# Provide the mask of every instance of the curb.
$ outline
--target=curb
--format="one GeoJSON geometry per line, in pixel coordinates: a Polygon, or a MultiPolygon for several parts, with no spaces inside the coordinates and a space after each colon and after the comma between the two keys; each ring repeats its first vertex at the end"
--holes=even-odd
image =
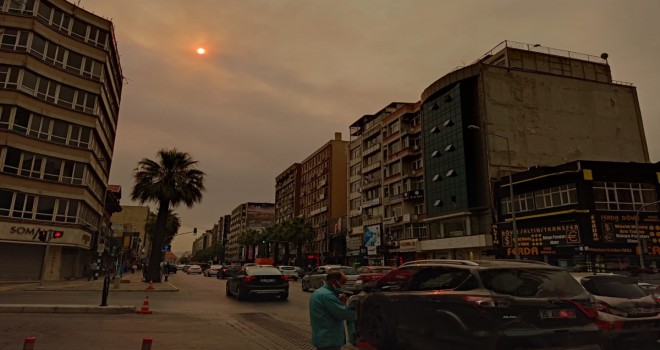
{"type": "Polygon", "coordinates": [[[50,305],[20,304],[0,304],[0,313],[58,313],[81,314],[115,314],[136,313],[136,306],[116,305],[111,305],[104,307],[93,305],[50,305]]]}

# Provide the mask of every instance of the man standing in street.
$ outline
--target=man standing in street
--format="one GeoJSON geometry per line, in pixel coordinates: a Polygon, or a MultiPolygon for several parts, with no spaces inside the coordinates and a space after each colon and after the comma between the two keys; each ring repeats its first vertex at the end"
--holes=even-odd
{"type": "Polygon", "coordinates": [[[356,315],[354,310],[348,309],[346,305],[347,297],[342,292],[341,287],[345,284],[347,279],[344,273],[340,270],[331,270],[326,277],[326,282],[323,287],[316,290],[312,295],[309,303],[310,317],[312,332],[312,343],[319,350],[340,350],[342,346],[346,343],[344,321],[355,321],[356,315]]]}

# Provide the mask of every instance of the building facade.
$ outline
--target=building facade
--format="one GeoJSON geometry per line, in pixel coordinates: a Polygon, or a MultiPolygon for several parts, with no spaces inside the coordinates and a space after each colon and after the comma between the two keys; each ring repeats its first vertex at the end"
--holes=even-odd
{"type": "Polygon", "coordinates": [[[492,243],[491,228],[495,211],[492,199],[492,183],[511,171],[515,173],[536,166],[556,165],[579,159],[648,162],[649,158],[635,86],[612,80],[610,67],[604,58],[527,44],[505,41],[472,64],[455,70],[439,79],[424,90],[421,100],[422,105],[426,219],[429,229],[429,239],[420,241],[418,252],[420,257],[480,259],[492,243]]]}
{"type": "Polygon", "coordinates": [[[112,23],[63,0],[35,0],[31,1],[0,1],[0,146],[0,256],[0,280],[37,280],[42,278],[42,263],[44,259],[50,262],[44,272],[43,279],[52,280],[81,276],[85,265],[96,258],[96,251],[111,234],[108,218],[113,211],[119,210],[118,200],[107,190],[117,128],[123,80],[112,23]],[[34,239],[34,233],[40,230],[59,230],[65,232],[63,237],[51,242],[47,258],[45,245],[34,239]]]}
{"type": "Polygon", "coordinates": [[[494,256],[512,258],[516,251],[515,238],[520,258],[544,261],[576,271],[604,272],[640,270],[641,266],[639,251],[643,251],[644,267],[656,271],[660,260],[660,209],[658,200],[660,196],[660,164],[652,163],[587,161],[576,161],[552,167],[537,167],[514,175],[514,196],[512,202],[508,187],[508,179],[503,179],[495,183],[497,210],[496,221],[493,226],[494,256]],[[516,212],[517,233],[512,230],[512,207],[516,212]]]}
{"type": "Polygon", "coordinates": [[[335,138],[325,144],[300,163],[300,213],[315,230],[315,238],[303,248],[305,259],[305,265],[317,266],[318,264],[341,263],[345,260],[346,250],[345,229],[347,198],[347,141],[343,141],[340,133],[335,133],[335,138]]]}
{"type": "Polygon", "coordinates": [[[301,210],[300,206],[301,200],[300,191],[301,187],[300,182],[300,178],[301,168],[300,163],[294,163],[283,172],[276,177],[275,205],[276,211],[276,221],[280,223],[298,216],[301,210]]]}
{"type": "Polygon", "coordinates": [[[252,247],[241,247],[239,240],[240,235],[248,230],[255,230],[260,231],[269,226],[275,223],[275,203],[246,202],[236,207],[231,213],[230,228],[228,236],[228,249],[227,251],[229,262],[238,262],[253,261],[257,252],[253,251],[252,247]]]}
{"type": "Polygon", "coordinates": [[[149,206],[122,206],[121,212],[113,213],[111,219],[113,232],[113,236],[119,239],[125,255],[124,262],[131,265],[144,260],[148,258],[151,248],[151,238],[147,237],[146,228],[151,212],[149,206]]]}

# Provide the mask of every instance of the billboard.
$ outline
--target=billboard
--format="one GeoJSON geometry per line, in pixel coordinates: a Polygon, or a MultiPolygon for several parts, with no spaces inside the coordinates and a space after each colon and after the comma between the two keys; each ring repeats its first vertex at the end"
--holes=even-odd
{"type": "Polygon", "coordinates": [[[381,245],[381,225],[373,225],[371,226],[364,226],[364,244],[367,248],[367,255],[377,255],[377,249],[375,248],[381,245]]]}

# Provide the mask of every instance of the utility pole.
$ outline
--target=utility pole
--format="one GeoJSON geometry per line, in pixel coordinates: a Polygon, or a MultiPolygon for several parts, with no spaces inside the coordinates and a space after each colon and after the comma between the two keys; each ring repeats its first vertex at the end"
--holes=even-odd
{"type": "Polygon", "coordinates": [[[45,277],[46,273],[47,261],[49,254],[49,248],[52,236],[52,230],[48,230],[47,232],[46,230],[46,245],[43,259],[41,272],[39,289],[43,289],[43,284],[45,277]]]}

